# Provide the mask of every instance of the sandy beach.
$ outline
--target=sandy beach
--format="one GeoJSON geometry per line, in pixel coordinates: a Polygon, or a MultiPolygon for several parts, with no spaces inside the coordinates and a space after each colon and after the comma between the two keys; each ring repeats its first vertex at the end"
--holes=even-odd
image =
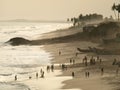
{"type": "MultiPolygon", "coordinates": [[[[97,53],[93,52],[94,53],[90,52],[88,53],[80,52],[77,48],[87,49],[85,48],[92,47],[101,48],[99,40],[98,41],[99,37],[94,39],[94,37],[90,38],[85,35],[89,35],[88,34],[82,33],[82,30],[79,26],[78,28],[74,28],[62,29],[58,30],[48,33],[43,34],[42,37],[41,37],[36,40],[30,41],[29,43],[25,44],[25,46],[27,45],[31,46],[28,48],[32,51],[30,52],[36,51],[40,53],[41,49],[47,53],[45,54],[37,54],[41,56],[48,57],[46,58],[42,58],[41,59],[43,60],[39,60],[40,58],[40,57],[37,57],[37,61],[33,59],[32,59],[35,64],[33,64],[34,70],[33,68],[33,72],[23,73],[23,75],[20,74],[22,73],[18,73],[18,78],[15,82],[14,80],[16,75],[12,75],[12,80],[13,82],[7,83],[3,83],[1,87],[4,87],[4,90],[6,90],[9,88],[5,89],[5,84],[8,87],[14,88],[16,87],[22,89],[20,88],[25,88],[28,90],[119,90],[119,79],[120,81],[119,74],[119,65],[115,64],[112,63],[117,62],[119,62],[120,55],[97,55],[97,53]],[[54,64],[55,68],[54,72],[45,72],[48,70],[46,70],[48,65],[50,66],[54,64]],[[48,63],[43,65],[45,65],[46,66],[37,65],[38,61],[41,61],[48,63]],[[44,74],[45,76],[44,78],[40,78],[41,74],[40,72],[41,68],[44,70],[44,74]],[[35,45],[37,47],[31,47],[35,45]],[[41,45],[43,46],[41,48],[40,44],[41,45]],[[46,62],[46,60],[50,60],[48,61],[46,62]],[[38,74],[37,76],[35,75],[38,74]]],[[[18,39],[22,42],[20,45],[25,42],[27,41],[21,38],[16,38],[12,41],[15,43],[19,42],[18,39]]],[[[30,56],[34,54],[30,53],[30,56]]],[[[23,47],[25,49],[28,47],[23,47]]],[[[22,68],[25,69],[25,67],[22,68]]]]}
{"type": "Polygon", "coordinates": [[[0,90],[120,90],[120,0],[73,0],[0,0],[0,62],[0,90]]]}
{"type": "MultiPolygon", "coordinates": [[[[75,64],[70,65],[69,64],[67,70],[62,71],[62,76],[72,76],[72,72],[76,73],[75,74],[75,77],[73,79],[69,80],[63,81],[63,84],[66,84],[61,88],[65,89],[78,88],[84,90],[115,90],[119,88],[115,82],[119,84],[118,77],[116,77],[116,70],[118,67],[117,65],[113,66],[112,63],[115,57],[116,59],[116,56],[118,60],[119,56],[110,55],[106,56],[103,55],[99,56],[102,60],[102,62],[100,65],[99,61],[96,61],[96,64],[92,66],[90,65],[87,66],[87,67],[82,64],[81,64],[84,57],[87,56],[88,60],[89,59],[93,56],[96,60],[97,55],[90,53],[86,53],[88,54],[78,52],[76,48],[78,47],[83,48],[87,48],[89,46],[94,46],[98,47],[99,45],[96,43],[89,42],[78,40],[79,41],[74,41],[67,43],[53,44],[49,45],[45,45],[44,48],[47,52],[51,53],[52,57],[53,57],[52,62],[54,64],[61,64],[68,63],[70,64],[70,59],[75,60],[75,64]],[[89,78],[86,78],[85,73],[87,71],[91,72],[89,78]],[[101,75],[101,68],[104,67],[105,71],[104,70],[104,75],[101,75]],[[59,50],[61,53],[61,55],[59,55],[59,50]],[[77,55],[76,57],[76,53],[80,53],[77,55]],[[115,80],[113,79],[116,78],[115,80]]],[[[57,32],[53,32],[54,35],[58,35],[58,33],[57,32]]],[[[48,36],[50,35],[48,34],[47,34],[48,36]]],[[[65,31],[64,32],[65,34],[65,31]]]]}

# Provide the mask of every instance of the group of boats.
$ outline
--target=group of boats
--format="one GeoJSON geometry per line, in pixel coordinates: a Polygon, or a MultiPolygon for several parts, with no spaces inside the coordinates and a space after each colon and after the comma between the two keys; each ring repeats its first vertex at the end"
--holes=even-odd
{"type": "Polygon", "coordinates": [[[77,48],[78,51],[84,53],[94,53],[100,55],[120,55],[120,50],[114,50],[110,49],[112,50],[108,49],[102,49],[94,47],[89,47],[86,49],[77,48]]]}

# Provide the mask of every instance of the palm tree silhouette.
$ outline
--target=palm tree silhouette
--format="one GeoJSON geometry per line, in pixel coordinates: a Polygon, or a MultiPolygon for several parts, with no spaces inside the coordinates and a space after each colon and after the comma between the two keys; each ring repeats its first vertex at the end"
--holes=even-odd
{"type": "Polygon", "coordinates": [[[115,13],[116,10],[118,13],[118,22],[119,20],[120,8],[120,4],[116,5],[115,6],[115,2],[112,7],[112,11],[113,9],[115,13]]]}
{"type": "Polygon", "coordinates": [[[116,9],[118,13],[118,20],[119,22],[119,18],[120,10],[120,5],[119,3],[116,7],[116,9]]]}
{"type": "Polygon", "coordinates": [[[114,10],[115,19],[117,19],[117,16],[115,10],[116,12],[116,7],[115,2],[112,7],[113,12],[114,10]]]}

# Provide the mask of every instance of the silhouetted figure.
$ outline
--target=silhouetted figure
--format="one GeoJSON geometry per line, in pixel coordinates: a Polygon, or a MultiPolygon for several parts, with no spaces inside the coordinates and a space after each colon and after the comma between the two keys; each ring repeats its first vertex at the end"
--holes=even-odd
{"type": "Polygon", "coordinates": [[[100,56],[97,56],[97,60],[98,62],[100,58],[98,57],[100,56]]]}
{"type": "Polygon", "coordinates": [[[36,78],[38,78],[38,73],[36,73],[36,78]]]}
{"type": "Polygon", "coordinates": [[[75,75],[73,71],[72,73],[72,77],[76,76],[75,75]]]}
{"type": "Polygon", "coordinates": [[[41,78],[44,78],[44,70],[41,75],[41,78]]]}
{"type": "Polygon", "coordinates": [[[87,76],[89,77],[90,76],[90,72],[87,72],[87,76]]]}
{"type": "Polygon", "coordinates": [[[72,63],[72,59],[70,59],[70,65],[72,63]]]}
{"type": "Polygon", "coordinates": [[[104,68],[101,68],[101,75],[105,74],[104,73],[104,68]]]}
{"type": "Polygon", "coordinates": [[[47,66],[47,72],[51,71],[50,70],[50,66],[47,66]]]}
{"type": "Polygon", "coordinates": [[[83,59],[83,64],[87,61],[87,57],[85,56],[83,59]]]}
{"type": "Polygon", "coordinates": [[[90,59],[90,65],[92,65],[92,59],[90,59]]]}
{"type": "Polygon", "coordinates": [[[17,81],[17,75],[15,75],[15,81],[17,81]]]}
{"type": "Polygon", "coordinates": [[[29,80],[30,79],[33,77],[29,76],[29,80]]]}
{"type": "Polygon", "coordinates": [[[53,73],[54,69],[54,65],[51,65],[51,70],[53,73]]]}
{"type": "Polygon", "coordinates": [[[113,65],[115,65],[117,61],[115,58],[112,64],[113,65]]]}
{"type": "Polygon", "coordinates": [[[62,70],[64,71],[65,66],[66,65],[62,64],[62,70]]]}
{"type": "Polygon", "coordinates": [[[59,51],[59,55],[61,55],[61,51],[59,51]]]}

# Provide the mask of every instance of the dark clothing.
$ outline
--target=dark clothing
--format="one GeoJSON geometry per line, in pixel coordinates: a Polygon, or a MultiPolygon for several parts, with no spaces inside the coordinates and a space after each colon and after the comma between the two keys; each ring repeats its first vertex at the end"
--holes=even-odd
{"type": "Polygon", "coordinates": [[[76,76],[75,75],[73,71],[72,73],[72,77],[76,76]]]}

